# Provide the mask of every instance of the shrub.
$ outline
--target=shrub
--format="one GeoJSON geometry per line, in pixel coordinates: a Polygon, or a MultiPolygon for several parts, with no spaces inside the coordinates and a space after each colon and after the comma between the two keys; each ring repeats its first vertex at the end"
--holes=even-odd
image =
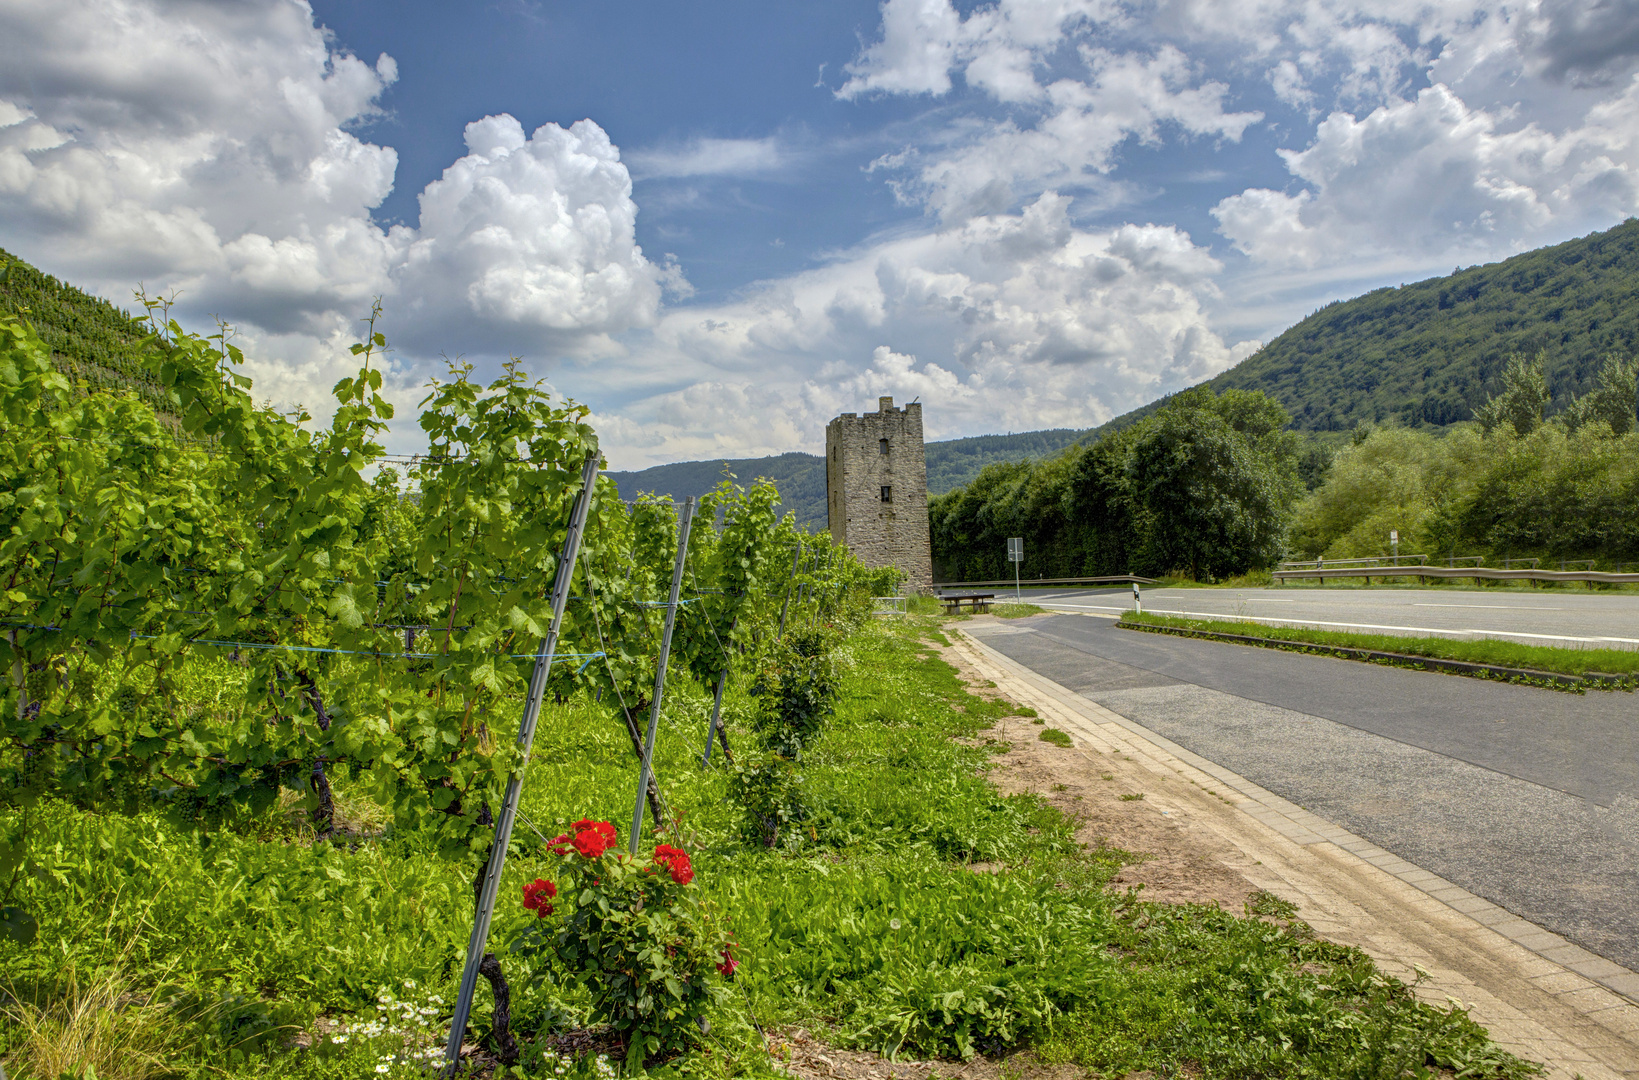
{"type": "Polygon", "coordinates": [[[701,899],[687,851],[660,843],[647,859],[616,850],[618,835],[611,823],[576,821],[573,835],[557,836],[550,849],[560,857],[556,883],[540,880],[525,886],[525,903],[539,918],[514,941],[512,950],[527,956],[550,950],[568,973],[591,994],[594,1017],[607,1022],[626,1040],[628,1068],[635,1070],[648,1058],[688,1049],[705,1030],[705,1012],[724,993],[715,976],[730,974],[736,965],[730,939],[713,906],[701,899]],[[562,909],[559,921],[547,922],[562,909]]]}
{"type": "Polygon", "coordinates": [[[761,705],[755,724],[764,747],[782,757],[800,761],[804,747],[811,743],[835,713],[839,679],[832,653],[836,634],[828,626],[793,631],[763,654],[751,688],[761,705]]]}
{"type": "MultiPolygon", "coordinates": [[[[743,759],[734,764],[730,780],[730,794],[743,812],[742,838],[748,843],[768,848],[775,847],[788,827],[799,823],[808,817],[809,811],[801,792],[802,776],[797,773],[796,763],[775,753],[767,753],[759,758],[743,759]]],[[[787,839],[794,839],[797,834],[787,831],[787,839]]]]}

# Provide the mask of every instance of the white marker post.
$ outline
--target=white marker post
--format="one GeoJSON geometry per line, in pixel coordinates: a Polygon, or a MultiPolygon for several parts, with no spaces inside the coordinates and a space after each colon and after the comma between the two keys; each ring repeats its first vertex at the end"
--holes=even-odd
{"type": "Polygon", "coordinates": [[[1134,581],[1132,584],[1132,593],[1135,606],[1135,613],[1142,613],[1140,587],[1138,582],[1134,581]]]}
{"type": "Polygon", "coordinates": [[[1021,601],[1020,585],[1019,581],[1020,565],[1023,560],[1023,541],[1022,537],[1007,539],[1007,546],[1008,560],[1015,565],[1015,582],[1016,602],[1021,601]]]}
{"type": "Polygon", "coordinates": [[[1398,530],[1390,530],[1391,550],[1396,567],[1398,564],[1398,530]]]}

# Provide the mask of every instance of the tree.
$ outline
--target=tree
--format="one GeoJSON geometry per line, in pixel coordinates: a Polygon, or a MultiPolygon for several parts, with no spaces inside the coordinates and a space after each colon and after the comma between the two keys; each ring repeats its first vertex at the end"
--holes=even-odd
{"type": "Polygon", "coordinates": [[[1506,422],[1520,436],[1528,435],[1540,425],[1549,399],[1544,367],[1547,356],[1545,349],[1528,361],[1520,354],[1510,354],[1503,374],[1504,392],[1488,398],[1485,404],[1474,410],[1474,415],[1487,434],[1506,422]]]}
{"type": "Polygon", "coordinates": [[[1562,416],[1568,430],[1574,431],[1588,423],[1602,421],[1609,426],[1613,435],[1622,436],[1634,430],[1636,410],[1639,406],[1639,359],[1622,357],[1614,353],[1607,356],[1595,388],[1572,402],[1562,416]]]}
{"type": "Polygon", "coordinates": [[[1294,441],[1282,429],[1287,418],[1278,405],[1259,392],[1214,399],[1209,389],[1199,388],[1180,395],[1148,421],[1133,443],[1125,472],[1133,500],[1143,507],[1146,520],[1140,562],[1153,573],[1186,568],[1192,577],[1214,579],[1272,564],[1281,554],[1291,508],[1301,487],[1297,478],[1294,441]]]}

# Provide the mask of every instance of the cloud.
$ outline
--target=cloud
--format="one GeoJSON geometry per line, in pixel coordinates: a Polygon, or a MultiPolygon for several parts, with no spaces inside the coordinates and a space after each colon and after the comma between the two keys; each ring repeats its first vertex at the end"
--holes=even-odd
{"type": "Polygon", "coordinates": [[[660,305],[660,274],[635,243],[636,206],[631,197],[631,180],[606,132],[588,119],[566,129],[547,123],[527,137],[517,119],[503,113],[467,124],[465,139],[468,152],[421,192],[419,225],[394,276],[400,319],[412,347],[504,351],[511,342],[527,341],[543,348],[578,346],[604,352],[614,349],[608,335],[652,322],[660,305]]]}
{"type": "Polygon", "coordinates": [[[1448,87],[1437,83],[1410,100],[1383,106],[1361,118],[1335,111],[1319,125],[1312,143],[1305,150],[1281,152],[1291,175],[1305,186],[1295,194],[1253,188],[1220,201],[1213,211],[1224,234],[1253,259],[1267,264],[1306,267],[1395,253],[1407,261],[1473,259],[1533,246],[1537,242],[1622,217],[1639,207],[1639,137],[1630,120],[1639,104],[1639,79],[1620,98],[1597,105],[1575,128],[1559,134],[1468,105],[1448,87]]]}
{"type": "Polygon", "coordinates": [[[850,77],[836,92],[838,97],[850,99],[872,94],[946,94],[952,87],[951,73],[960,71],[967,84],[1003,102],[1018,103],[1040,99],[1045,91],[1035,75],[1078,28],[1123,19],[1122,5],[1104,0],[1005,0],[973,10],[964,20],[949,0],[886,0],[882,5],[882,36],[845,67],[850,77]]]}
{"type": "MultiPolygon", "coordinates": [[[[900,197],[920,203],[947,222],[1009,209],[1020,199],[1050,188],[1108,187],[1118,148],[1130,139],[1149,144],[1160,143],[1164,127],[1187,135],[1237,140],[1262,113],[1225,111],[1226,84],[1214,82],[1194,84],[1189,60],[1176,49],[1166,45],[1150,56],[1084,49],[1082,55],[1088,73],[1086,81],[1064,78],[1046,87],[1043,113],[1028,127],[1009,121],[996,125],[958,128],[939,152],[922,154],[913,176],[899,183],[900,197]]],[[[872,165],[885,170],[910,164],[910,156],[882,157],[872,165]]]]}
{"type": "Polygon", "coordinates": [[[569,375],[599,401],[626,395],[604,411],[625,418],[607,431],[623,466],[726,453],[725,429],[744,451],[816,445],[826,419],[884,394],[926,402],[930,435],[1008,427],[1087,426],[1216,373],[1246,354],[1228,345],[1209,327],[1202,300],[1214,296],[1219,262],[1173,227],[1129,225],[1097,232],[1072,226],[1068,199],[1048,191],[1016,213],[979,216],[923,235],[883,238],[821,268],[762,285],[737,302],[667,311],[621,369],[619,383],[587,366],[569,375]]]}
{"type": "Polygon", "coordinates": [[[943,145],[878,157],[868,171],[915,171],[889,181],[902,201],[923,205],[946,222],[1003,211],[1047,189],[1113,189],[1104,177],[1115,167],[1117,149],[1130,140],[1157,145],[1164,127],[1187,135],[1237,141],[1262,113],[1226,111],[1227,84],[1201,80],[1186,53],[1170,43],[1148,50],[1115,51],[1094,41],[1092,31],[1123,22],[1116,6],[1087,0],[1004,0],[961,19],[947,0],[888,0],[883,5],[883,37],[848,66],[852,77],[836,93],[848,99],[871,93],[944,94],[950,90],[950,72],[960,69],[969,85],[1013,110],[999,123],[954,122],[939,136],[943,145]],[[1036,76],[1051,67],[1063,74],[1043,84],[1036,76]]]}
{"type": "Polygon", "coordinates": [[[788,157],[774,137],[758,139],[730,139],[701,137],[678,146],[649,149],[627,153],[626,159],[640,179],[730,175],[734,176],[758,175],[776,171],[787,163],[788,157]]]}
{"type": "Polygon", "coordinates": [[[1546,0],[1537,7],[1536,18],[1523,22],[1521,36],[1540,73],[1551,79],[1584,81],[1595,84],[1607,84],[1631,72],[1639,58],[1639,0],[1546,0]]]}
{"type": "Polygon", "coordinates": [[[637,247],[630,176],[606,133],[589,119],[566,129],[547,124],[527,136],[511,115],[489,116],[467,126],[467,152],[422,192],[418,226],[383,228],[371,216],[394,187],[398,153],[361,135],[382,112],[380,98],[397,78],[397,64],[384,54],[370,64],[335,45],[304,2],[221,4],[185,0],[18,0],[0,9],[0,244],[49,270],[120,300],[139,279],[152,291],[177,291],[180,314],[197,324],[216,311],[246,325],[247,337],[270,349],[269,393],[326,411],[329,385],[352,363],[342,348],[320,363],[317,344],[345,343],[375,296],[386,296],[393,340],[412,357],[465,348],[502,352],[611,354],[614,334],[654,322],[664,289],[686,296],[690,289],[674,259],[657,267],[637,247]]]}

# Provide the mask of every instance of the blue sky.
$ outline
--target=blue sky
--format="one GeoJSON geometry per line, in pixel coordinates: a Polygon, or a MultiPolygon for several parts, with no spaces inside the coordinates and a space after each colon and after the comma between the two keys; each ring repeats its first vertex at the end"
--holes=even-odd
{"type": "MultiPolygon", "coordinates": [[[[878,394],[923,398],[932,437],[1093,424],[1224,370],[1322,303],[1610,227],[1639,206],[1639,1],[1053,0],[593,4],[506,2],[466,5],[340,0],[6,0],[0,4],[0,246],[125,304],[135,283],[177,292],[185,319],[222,315],[240,327],[259,395],[322,410],[360,316],[381,295],[395,351],[389,389],[405,405],[457,353],[487,369],[516,354],[562,393],[588,403],[615,467],[818,448],[829,416],[870,406],[878,394]]],[[[398,423],[393,448],[415,449],[414,423],[398,423]]]]}

